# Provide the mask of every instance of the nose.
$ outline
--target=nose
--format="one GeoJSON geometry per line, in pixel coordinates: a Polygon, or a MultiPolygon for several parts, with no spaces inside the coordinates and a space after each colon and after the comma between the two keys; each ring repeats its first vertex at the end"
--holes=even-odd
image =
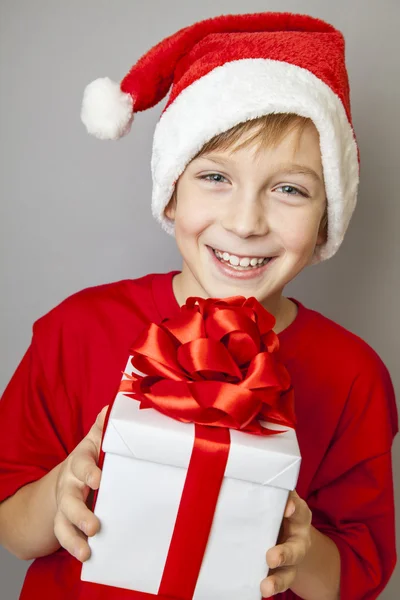
{"type": "Polygon", "coordinates": [[[267,208],[262,200],[258,197],[242,197],[227,206],[220,223],[227,230],[242,238],[247,238],[253,236],[260,236],[265,235],[269,230],[267,214],[267,208]]]}

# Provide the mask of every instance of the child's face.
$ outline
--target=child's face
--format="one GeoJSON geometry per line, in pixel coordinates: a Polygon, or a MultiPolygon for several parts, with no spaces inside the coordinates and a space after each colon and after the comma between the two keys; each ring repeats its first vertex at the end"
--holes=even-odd
{"type": "Polygon", "coordinates": [[[324,239],[319,230],[326,203],[318,132],[311,122],[304,131],[296,148],[298,132],[294,131],[288,134],[279,145],[258,152],[254,145],[235,151],[216,151],[193,160],[187,167],[177,183],[177,201],[166,210],[166,215],[175,220],[175,233],[177,244],[183,258],[183,267],[175,290],[181,304],[190,296],[228,297],[235,295],[254,296],[266,305],[279,300],[285,286],[310,262],[316,245],[323,243],[324,239]],[[317,176],[304,173],[288,172],[296,164],[313,170],[317,176]],[[236,266],[240,259],[244,267],[236,266]]]}

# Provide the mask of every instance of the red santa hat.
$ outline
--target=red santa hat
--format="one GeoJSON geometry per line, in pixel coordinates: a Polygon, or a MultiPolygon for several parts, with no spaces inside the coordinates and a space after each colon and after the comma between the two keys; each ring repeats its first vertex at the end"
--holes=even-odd
{"type": "Polygon", "coordinates": [[[349,83],[345,63],[345,43],[342,33],[326,22],[306,15],[274,12],[255,14],[227,15],[205,20],[180,30],[162,41],[141,57],[118,85],[107,78],[97,79],[86,87],[82,104],[81,117],[89,133],[103,139],[118,139],[129,132],[135,112],[146,110],[161,101],[171,88],[170,96],[154,132],[152,159],[153,192],[152,197],[152,212],[167,232],[174,233],[174,224],[163,213],[173,193],[175,183],[190,161],[210,138],[242,122],[271,113],[294,113],[311,119],[319,132],[321,155],[328,206],[328,236],[325,244],[316,248],[314,263],[329,258],[337,251],[343,239],[356,203],[359,178],[359,153],[351,120],[349,83]]]}

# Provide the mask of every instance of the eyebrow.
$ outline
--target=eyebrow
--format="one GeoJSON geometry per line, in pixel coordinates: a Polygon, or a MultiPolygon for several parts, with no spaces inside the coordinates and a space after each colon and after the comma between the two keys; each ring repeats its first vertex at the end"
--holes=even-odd
{"type": "Polygon", "coordinates": [[[305,174],[310,176],[318,182],[322,183],[320,176],[311,168],[304,165],[294,164],[288,165],[280,165],[277,171],[292,174],[305,174]]]}
{"type": "MultiPolygon", "coordinates": [[[[304,165],[290,163],[288,164],[283,164],[277,165],[276,171],[277,173],[294,174],[303,174],[311,176],[313,179],[319,183],[322,183],[320,176],[312,169],[304,165]]],[[[226,166],[228,161],[224,161],[222,158],[218,158],[210,154],[211,155],[204,155],[198,158],[203,158],[224,166],[226,166]]]]}

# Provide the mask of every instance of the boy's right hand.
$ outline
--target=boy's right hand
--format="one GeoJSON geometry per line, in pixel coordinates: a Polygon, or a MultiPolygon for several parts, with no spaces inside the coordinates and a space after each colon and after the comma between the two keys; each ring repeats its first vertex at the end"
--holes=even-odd
{"type": "Polygon", "coordinates": [[[56,504],[57,508],[54,523],[54,533],[61,546],[83,563],[90,557],[90,550],[87,540],[87,536],[92,536],[99,531],[100,525],[99,519],[90,511],[86,504],[90,491],[99,489],[101,475],[101,471],[97,465],[99,456],[104,422],[107,410],[107,405],[98,415],[96,421],[86,436],[62,463],[56,482],[56,504]]]}

